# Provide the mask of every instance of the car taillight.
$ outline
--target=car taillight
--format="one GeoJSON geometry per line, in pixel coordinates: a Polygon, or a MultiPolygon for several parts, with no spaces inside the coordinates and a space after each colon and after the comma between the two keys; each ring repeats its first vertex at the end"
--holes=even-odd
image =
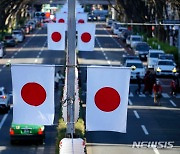
{"type": "Polygon", "coordinates": [[[40,128],[39,127],[38,134],[41,135],[43,134],[43,130],[40,128]]]}
{"type": "Polygon", "coordinates": [[[14,135],[14,129],[10,128],[10,135],[14,135]]]}
{"type": "Polygon", "coordinates": [[[6,95],[1,96],[0,98],[5,99],[6,99],[6,95]]]}

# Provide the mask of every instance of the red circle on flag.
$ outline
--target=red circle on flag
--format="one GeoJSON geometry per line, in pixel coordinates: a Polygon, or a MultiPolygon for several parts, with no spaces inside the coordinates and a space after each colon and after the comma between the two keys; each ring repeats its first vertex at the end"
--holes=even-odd
{"type": "Polygon", "coordinates": [[[96,92],[94,99],[96,106],[101,110],[105,112],[109,112],[113,111],[118,108],[118,107],[120,104],[121,99],[119,93],[114,89],[110,87],[106,87],[102,88],[96,92]]]}
{"type": "Polygon", "coordinates": [[[52,40],[55,42],[59,42],[61,39],[61,34],[58,32],[53,32],[51,36],[52,40]]]}
{"type": "Polygon", "coordinates": [[[82,19],[78,20],[78,23],[84,23],[84,21],[85,20],[82,19]]]}
{"type": "Polygon", "coordinates": [[[61,19],[58,20],[58,23],[65,23],[65,20],[61,18],[61,19]]]}
{"type": "Polygon", "coordinates": [[[30,82],[26,84],[22,87],[21,91],[21,95],[24,101],[28,104],[34,106],[38,106],[40,105],[45,101],[46,97],[46,92],[44,88],[39,84],[34,82],[30,82]]]}
{"type": "Polygon", "coordinates": [[[86,43],[90,41],[91,39],[91,34],[90,34],[87,32],[83,33],[81,36],[81,40],[86,43]]]}

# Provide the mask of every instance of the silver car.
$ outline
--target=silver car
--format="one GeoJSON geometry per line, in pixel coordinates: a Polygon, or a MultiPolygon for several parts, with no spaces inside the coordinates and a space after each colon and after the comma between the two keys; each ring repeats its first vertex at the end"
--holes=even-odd
{"type": "Polygon", "coordinates": [[[8,112],[8,111],[10,108],[10,95],[6,93],[6,91],[4,87],[0,87],[0,111],[3,111],[8,112]]]}

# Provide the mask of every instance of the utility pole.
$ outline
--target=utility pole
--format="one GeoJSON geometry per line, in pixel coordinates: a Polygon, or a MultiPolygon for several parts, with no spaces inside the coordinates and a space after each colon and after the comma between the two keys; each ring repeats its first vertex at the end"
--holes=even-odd
{"type": "Polygon", "coordinates": [[[76,55],[75,51],[76,39],[76,31],[75,12],[75,0],[68,0],[68,20],[67,39],[67,59],[66,57],[67,63],[67,128],[66,132],[68,136],[70,135],[73,139],[73,134],[75,133],[74,124],[74,107],[75,83],[75,73],[76,55]]]}

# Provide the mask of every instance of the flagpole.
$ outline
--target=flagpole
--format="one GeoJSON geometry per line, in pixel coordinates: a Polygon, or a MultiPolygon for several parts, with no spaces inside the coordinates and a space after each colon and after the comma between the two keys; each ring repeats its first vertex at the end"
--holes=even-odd
{"type": "Polygon", "coordinates": [[[68,67],[67,68],[67,126],[66,135],[73,138],[73,134],[75,133],[74,122],[74,106],[75,80],[75,73],[76,57],[75,52],[76,36],[76,32],[75,13],[75,0],[68,0],[68,20],[67,39],[67,63],[66,61],[68,67]]]}

